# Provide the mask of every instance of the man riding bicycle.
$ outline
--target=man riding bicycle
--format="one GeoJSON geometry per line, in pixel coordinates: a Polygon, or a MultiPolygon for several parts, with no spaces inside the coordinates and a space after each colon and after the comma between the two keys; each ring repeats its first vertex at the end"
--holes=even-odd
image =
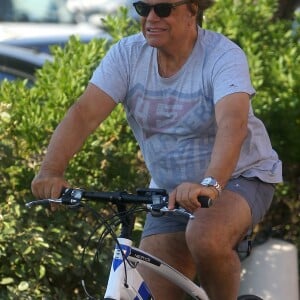
{"type": "MultiPolygon", "coordinates": [[[[178,216],[157,218],[147,216],[140,247],[165,261],[191,279],[198,275],[201,284],[207,292],[210,299],[232,300],[237,298],[240,276],[240,262],[235,248],[249,230],[263,218],[271,203],[274,192],[274,184],[282,180],[281,163],[272,147],[264,125],[254,116],[251,101],[255,94],[250,79],[247,60],[244,53],[239,47],[222,35],[197,26],[197,19],[209,5],[211,1],[197,0],[147,0],[133,3],[141,18],[142,32],[123,39],[111,48],[94,73],[87,88],[77,102],[70,109],[53,134],[39,173],[32,182],[32,191],[37,198],[59,197],[62,187],[69,186],[63,174],[70,160],[81,148],[87,137],[107,118],[119,102],[124,106],[128,121],[140,146],[148,169],[152,178],[150,186],[165,189],[170,193],[169,209],[178,204],[194,214],[195,218],[189,221],[178,216]],[[197,198],[201,194],[214,200],[213,207],[202,210],[197,198]]],[[[142,268],[141,272],[150,286],[156,299],[183,299],[183,292],[164,279],[142,268]]]]}

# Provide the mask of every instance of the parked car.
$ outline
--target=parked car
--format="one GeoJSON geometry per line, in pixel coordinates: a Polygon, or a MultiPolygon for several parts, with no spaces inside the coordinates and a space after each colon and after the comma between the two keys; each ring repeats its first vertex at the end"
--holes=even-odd
{"type": "Polygon", "coordinates": [[[55,44],[64,45],[69,39],[71,35],[77,35],[82,41],[86,42],[90,40],[94,37],[108,37],[108,34],[102,29],[85,21],[85,17],[83,17],[81,12],[76,13],[72,12],[67,8],[65,0],[25,0],[1,0],[0,21],[0,42],[18,46],[29,47],[39,51],[44,51],[49,52],[49,46],[55,44]]]}
{"type": "Polygon", "coordinates": [[[42,67],[46,61],[52,61],[53,57],[48,54],[39,52],[24,48],[8,45],[0,44],[0,82],[5,79],[12,81],[18,79],[28,79],[28,84],[31,85],[34,83],[36,70],[42,67]]]}
{"type": "Polygon", "coordinates": [[[102,25],[101,19],[108,15],[116,14],[117,10],[122,6],[128,8],[128,15],[132,18],[138,21],[139,17],[134,8],[132,4],[135,1],[129,0],[100,0],[102,1],[96,0],[67,0],[67,4],[66,4],[68,8],[72,13],[76,15],[80,15],[85,18],[87,22],[96,26],[101,27],[102,25]]]}
{"type": "MultiPolygon", "coordinates": [[[[63,48],[69,40],[72,34],[67,34],[63,35],[45,35],[29,37],[10,38],[0,42],[0,46],[2,44],[15,46],[32,49],[38,52],[42,52],[46,53],[51,54],[51,46],[57,45],[63,48]]],[[[110,39],[111,37],[106,33],[104,32],[100,34],[80,34],[82,35],[74,34],[84,43],[88,43],[92,39],[97,37],[102,38],[110,39]]]]}

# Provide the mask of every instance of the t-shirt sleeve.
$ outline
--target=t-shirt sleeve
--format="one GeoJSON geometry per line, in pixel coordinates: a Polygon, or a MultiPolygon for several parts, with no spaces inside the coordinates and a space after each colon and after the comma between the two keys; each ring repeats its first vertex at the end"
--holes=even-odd
{"type": "Polygon", "coordinates": [[[214,102],[217,103],[223,97],[233,93],[242,92],[248,93],[253,98],[255,91],[251,83],[248,64],[246,56],[243,51],[239,48],[233,48],[224,53],[216,62],[213,69],[212,78],[213,94],[214,102]]]}
{"type": "Polygon", "coordinates": [[[126,95],[128,87],[128,70],[129,64],[126,65],[127,58],[126,57],[125,52],[122,48],[121,42],[118,42],[116,45],[112,46],[95,70],[90,80],[90,82],[99,88],[107,94],[117,103],[122,102],[126,95]]]}

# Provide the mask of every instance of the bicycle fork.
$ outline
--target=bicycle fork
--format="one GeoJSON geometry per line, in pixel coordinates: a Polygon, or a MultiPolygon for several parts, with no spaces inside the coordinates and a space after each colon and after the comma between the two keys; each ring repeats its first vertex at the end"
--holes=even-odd
{"type": "Polygon", "coordinates": [[[118,243],[116,244],[108,282],[104,300],[149,300],[153,299],[151,293],[143,279],[136,269],[135,266],[128,262],[128,257],[131,251],[132,241],[126,238],[118,238],[118,243]]]}

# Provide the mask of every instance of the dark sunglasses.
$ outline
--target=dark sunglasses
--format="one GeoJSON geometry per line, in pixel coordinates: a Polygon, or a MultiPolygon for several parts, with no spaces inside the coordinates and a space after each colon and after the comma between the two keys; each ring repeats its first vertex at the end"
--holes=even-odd
{"type": "Polygon", "coordinates": [[[172,9],[173,9],[178,6],[189,3],[192,1],[190,0],[182,0],[184,1],[180,1],[173,3],[159,3],[154,5],[150,5],[144,2],[140,1],[133,3],[133,5],[136,11],[139,15],[143,17],[147,17],[149,14],[152,8],[153,8],[155,13],[158,17],[163,18],[170,16],[172,9]]]}

